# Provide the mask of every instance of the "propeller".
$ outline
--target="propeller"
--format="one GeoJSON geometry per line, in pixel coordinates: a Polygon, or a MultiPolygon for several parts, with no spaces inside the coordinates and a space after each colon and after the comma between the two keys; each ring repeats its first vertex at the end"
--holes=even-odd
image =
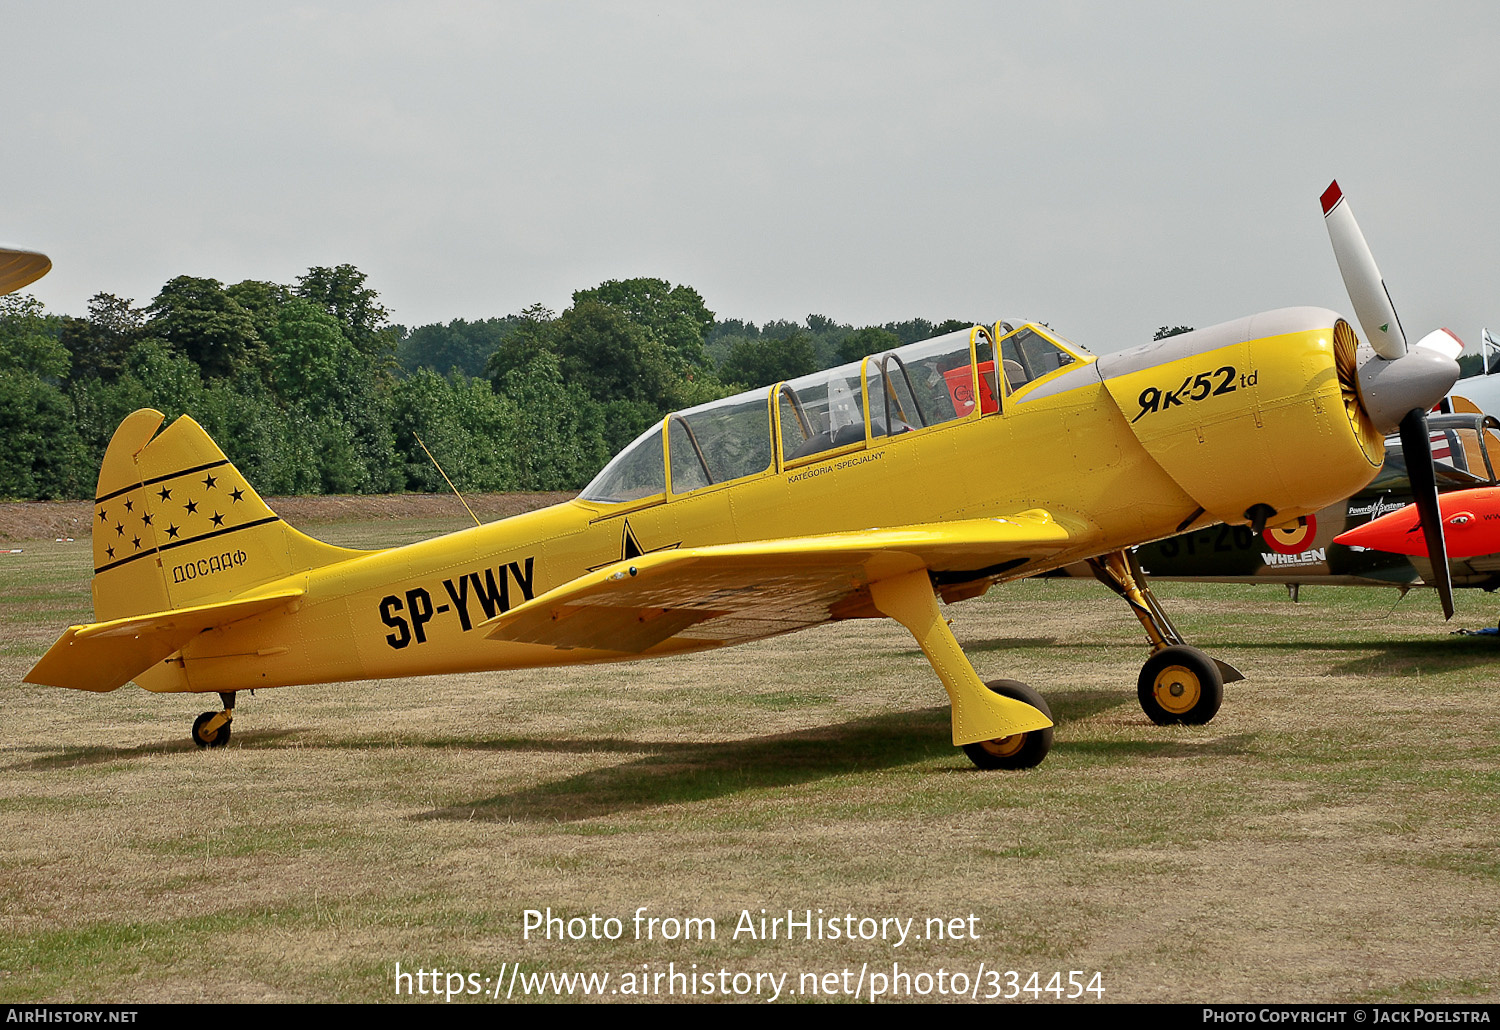
{"type": "Polygon", "coordinates": [[[1446,619],[1451,618],[1454,612],[1452,585],[1444,533],[1444,523],[1440,512],[1435,469],[1425,411],[1414,407],[1400,423],[1400,436],[1410,482],[1427,546],[1428,555],[1446,619]]]}
{"type": "Polygon", "coordinates": [[[0,244],[0,296],[20,289],[43,276],[51,267],[51,261],[46,255],[0,244]]]}
{"type": "Polygon", "coordinates": [[[1442,328],[1422,338],[1414,348],[1409,347],[1395,308],[1363,235],[1335,180],[1321,196],[1325,221],[1348,295],[1366,338],[1376,355],[1359,366],[1356,382],[1362,407],[1383,433],[1397,426],[1437,588],[1446,618],[1453,616],[1453,597],[1426,410],[1450,389],[1458,374],[1456,359],[1463,343],[1450,331],[1442,328]]]}

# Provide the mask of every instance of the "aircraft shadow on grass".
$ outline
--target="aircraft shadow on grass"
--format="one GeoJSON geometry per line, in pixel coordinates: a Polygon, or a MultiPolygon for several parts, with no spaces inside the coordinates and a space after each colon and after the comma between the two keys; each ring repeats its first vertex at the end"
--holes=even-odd
{"type": "MultiPolygon", "coordinates": [[[[41,757],[4,767],[5,772],[39,772],[119,761],[136,760],[164,754],[178,753],[197,754],[200,749],[187,740],[171,740],[137,745],[132,747],[94,746],[66,748],[59,752],[52,748],[32,748],[26,750],[38,750],[48,752],[41,757]]],[[[297,730],[263,730],[234,737],[237,743],[248,746],[274,741],[279,738],[295,734],[297,730]]]]}
{"type": "MultiPolygon", "coordinates": [[[[948,708],[941,705],[915,711],[886,713],[833,725],[730,741],[644,741],[620,739],[442,738],[420,742],[428,748],[526,753],[638,755],[637,759],[515,791],[414,815],[417,820],[573,822],[678,803],[709,800],[759,789],[785,787],[849,774],[897,767],[953,754],[947,739],[948,708]]],[[[1251,734],[1204,741],[1112,741],[1058,740],[1063,752],[1105,760],[1119,757],[1164,759],[1245,754],[1251,734]]],[[[128,747],[103,746],[71,748],[7,766],[5,772],[42,772],[171,754],[198,754],[189,741],[164,741],[128,747]]],[[[1122,705],[1121,696],[1082,690],[1056,692],[1052,704],[1055,719],[1061,728],[1122,705]]],[[[300,730],[260,730],[235,737],[235,747],[279,747],[285,738],[302,735],[300,730]]],[[[330,749],[388,749],[391,740],[365,741],[331,740],[324,745],[330,749]]],[[[965,766],[939,771],[955,775],[979,774],[965,766]]],[[[297,747],[319,746],[302,741],[297,747]]]]}
{"type": "MultiPolygon", "coordinates": [[[[709,800],[759,789],[785,787],[849,774],[896,767],[953,754],[946,738],[948,711],[945,705],[916,711],[891,713],[828,726],[732,741],[695,742],[659,741],[504,739],[477,744],[449,741],[437,746],[465,746],[498,751],[549,751],[563,753],[644,752],[637,760],[588,771],[537,786],[436,809],[413,817],[422,820],[571,822],[680,803],[709,800]]],[[[1175,758],[1244,752],[1248,737],[1198,743],[1175,741],[1084,743],[1059,739],[1056,746],[1064,753],[1075,750],[1142,757],[1175,758]]],[[[1059,727],[1120,705],[1122,698],[1077,690],[1054,695],[1053,712],[1059,727]]],[[[968,776],[975,770],[956,767],[942,772],[968,776]]]]}
{"type": "Polygon", "coordinates": [[[1200,741],[1180,740],[1095,740],[1075,741],[1067,746],[1067,751],[1076,756],[1109,764],[1123,758],[1174,759],[1211,757],[1222,758],[1256,753],[1258,749],[1252,744],[1258,737],[1253,733],[1242,733],[1200,741]]]}
{"type": "Polygon", "coordinates": [[[683,742],[599,740],[500,739],[467,746],[500,751],[551,751],[583,754],[600,751],[645,752],[631,762],[587,771],[553,782],[427,812],[414,818],[495,821],[574,821],[677,803],[706,800],[758,789],[783,787],[854,773],[894,767],[954,753],[947,738],[947,706],[937,706],[915,711],[888,713],[834,725],[730,741],[683,742]]]}
{"type": "Polygon", "coordinates": [[[1329,672],[1335,675],[1356,676],[1385,675],[1419,669],[1428,674],[1492,667],[1500,646],[1500,637],[1455,636],[1419,641],[1394,641],[1296,643],[1267,641],[1234,643],[1234,647],[1246,650],[1357,653],[1362,656],[1330,666],[1329,672]]]}

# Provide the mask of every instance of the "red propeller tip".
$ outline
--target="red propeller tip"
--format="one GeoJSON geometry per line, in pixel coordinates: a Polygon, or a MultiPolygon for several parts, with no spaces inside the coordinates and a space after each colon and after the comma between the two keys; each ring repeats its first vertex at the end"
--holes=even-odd
{"type": "Polygon", "coordinates": [[[1322,211],[1325,217],[1342,198],[1342,193],[1336,180],[1333,180],[1321,196],[1322,211]]]}

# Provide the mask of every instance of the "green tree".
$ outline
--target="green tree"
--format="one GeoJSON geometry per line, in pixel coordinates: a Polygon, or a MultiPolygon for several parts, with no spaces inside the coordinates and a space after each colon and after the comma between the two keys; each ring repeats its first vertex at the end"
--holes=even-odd
{"type": "Polygon", "coordinates": [[[302,404],[283,407],[255,377],[246,377],[237,383],[226,380],[211,382],[203,391],[191,412],[260,493],[270,495],[306,494],[327,490],[327,481],[349,472],[346,454],[325,454],[323,449],[332,443],[326,436],[326,427],[302,404]],[[346,467],[328,474],[343,459],[346,467]]]}
{"type": "Polygon", "coordinates": [[[702,297],[694,288],[684,285],[674,286],[664,280],[651,278],[606,281],[593,289],[577,291],[572,295],[575,308],[586,301],[595,301],[616,308],[674,355],[686,368],[705,369],[709,366],[703,343],[715,324],[715,314],[706,308],[702,297]]]}
{"type": "Polygon", "coordinates": [[[471,378],[484,375],[490,358],[502,345],[505,339],[521,320],[521,316],[514,315],[471,322],[457,318],[446,325],[436,324],[421,326],[404,335],[398,345],[396,355],[399,366],[409,374],[423,367],[444,375],[455,370],[471,378]]]}
{"type": "Polygon", "coordinates": [[[449,489],[432,461],[436,458],[458,489],[494,491],[517,489],[518,478],[512,453],[517,435],[518,411],[509,399],[496,395],[487,381],[454,374],[445,378],[428,369],[420,369],[396,386],[393,402],[393,423],[398,449],[404,461],[407,488],[430,492],[443,492],[449,489]],[[419,436],[433,458],[416,442],[419,436]]]}
{"type": "Polygon", "coordinates": [[[317,411],[337,410],[343,407],[343,390],[351,368],[364,363],[363,358],[345,337],[337,320],[319,305],[299,297],[292,297],[277,310],[275,323],[268,327],[269,381],[277,396],[287,403],[304,402],[317,411]]]}
{"type": "Polygon", "coordinates": [[[341,264],[335,268],[315,267],[299,278],[295,293],[324,307],[338,322],[348,340],[364,355],[385,358],[394,348],[395,338],[389,331],[388,312],[379,302],[379,294],[366,285],[366,276],[351,264],[341,264]]]}
{"type": "Polygon", "coordinates": [[[56,386],[31,371],[5,367],[0,370],[0,438],[6,442],[0,449],[0,499],[56,499],[85,496],[91,483],[86,450],[76,428],[73,408],[66,395],[56,386]]]}
{"type": "Polygon", "coordinates": [[[31,295],[15,293],[0,297],[0,369],[25,371],[55,382],[67,376],[72,358],[59,340],[62,320],[45,312],[44,304],[31,295]]]}
{"type": "Polygon", "coordinates": [[[875,327],[865,327],[849,333],[839,345],[838,356],[841,362],[850,362],[859,360],[868,355],[881,353],[895,348],[901,345],[899,338],[893,333],[887,330],[875,327]]]}
{"type": "Polygon", "coordinates": [[[293,297],[292,291],[288,287],[275,283],[252,280],[246,280],[226,288],[225,293],[250,315],[258,335],[263,340],[267,339],[279,320],[281,308],[293,297]]]}
{"type": "Polygon", "coordinates": [[[579,387],[565,383],[556,355],[543,352],[524,367],[511,370],[506,376],[503,394],[516,405],[518,415],[513,453],[519,489],[531,490],[578,489],[611,457],[602,432],[602,419],[596,403],[579,387]]]}
{"type": "Polygon", "coordinates": [[[174,349],[190,358],[208,379],[230,376],[243,369],[259,367],[264,356],[255,318],[228,293],[217,280],[180,276],[168,282],[147,309],[150,318],[145,327],[146,332],[165,341],[174,349]]]}
{"type": "Polygon", "coordinates": [[[567,383],[580,385],[595,400],[644,401],[664,410],[672,406],[678,395],[674,388],[681,377],[663,344],[616,307],[585,298],[563,313],[553,326],[553,337],[567,383]]]}
{"type": "Polygon", "coordinates": [[[516,315],[510,316],[513,320],[511,327],[487,360],[486,372],[496,393],[504,393],[506,378],[510,372],[524,368],[543,353],[557,356],[555,323],[557,316],[553,311],[539,303],[528,306],[516,315]]]}
{"type": "Polygon", "coordinates": [[[112,382],[123,371],[127,354],[144,337],[145,312],[134,307],[132,300],[101,292],[90,298],[88,318],[64,317],[59,340],[70,353],[72,364],[70,376],[75,381],[88,378],[97,378],[112,382]]]}
{"type": "Polygon", "coordinates": [[[748,387],[767,386],[816,371],[818,364],[810,335],[799,331],[780,339],[743,340],[736,342],[719,371],[720,378],[726,382],[738,383],[748,387]]]}
{"type": "Polygon", "coordinates": [[[147,402],[142,406],[153,407],[163,412],[169,420],[199,410],[203,399],[204,383],[198,367],[191,358],[171,348],[163,340],[148,338],[131,350],[127,356],[125,376],[144,389],[147,402]]]}
{"type": "Polygon", "coordinates": [[[1180,325],[1170,327],[1166,326],[1162,326],[1157,329],[1153,336],[1153,341],[1159,341],[1180,334],[1193,331],[1193,326],[1180,325]]]}

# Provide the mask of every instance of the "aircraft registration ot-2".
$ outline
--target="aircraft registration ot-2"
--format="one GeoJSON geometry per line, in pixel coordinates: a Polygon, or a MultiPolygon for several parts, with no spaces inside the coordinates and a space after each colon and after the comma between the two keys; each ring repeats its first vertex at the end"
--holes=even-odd
{"type": "Polygon", "coordinates": [[[287,685],[635,659],[730,645],[839,620],[891,616],[912,633],[951,698],[952,739],[982,768],[1019,768],[1037,765],[1052,745],[1052,716],[1040,694],[1009,679],[981,683],[937,605],[980,595],[993,584],[1088,559],[1131,605],[1153,643],[1138,684],[1144,707],[1157,721],[1207,722],[1222,702],[1223,673],[1215,661],[1174,637],[1149,591],[1134,576],[1127,548],[1210,523],[1283,526],[1359,490],[1381,466],[1384,434],[1400,424],[1427,439],[1422,417],[1458,377],[1454,357],[1433,346],[1407,347],[1365,243],[1334,184],[1324,196],[1325,220],[1371,351],[1336,312],[1309,307],[1274,310],[1098,358],[1040,325],[974,327],[668,415],[617,455],[574,501],[407,546],[364,552],[320,543],[283,523],[195,421],[137,410],[117,428],[102,463],[93,512],[94,623],[69,628],[28,674],[27,681],[104,692],[132,680],[152,692],[219,692],[224,710],[200,715],[191,734],[199,745],[220,746],[228,739],[237,691],[287,685]]]}

